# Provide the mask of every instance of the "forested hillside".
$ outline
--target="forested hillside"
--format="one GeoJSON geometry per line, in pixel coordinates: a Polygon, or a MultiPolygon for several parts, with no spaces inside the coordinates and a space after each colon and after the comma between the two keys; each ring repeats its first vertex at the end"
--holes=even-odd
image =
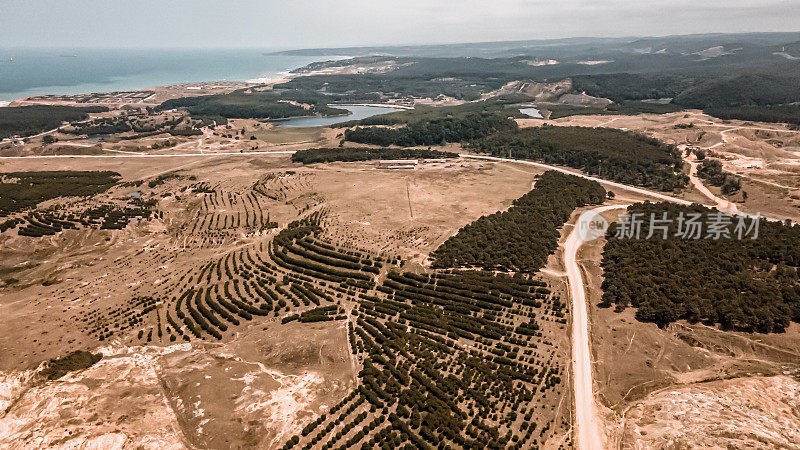
{"type": "Polygon", "coordinates": [[[345,115],[348,111],[327,106],[327,102],[337,100],[312,92],[304,92],[290,91],[277,93],[256,91],[250,92],[236,91],[229,94],[225,94],[180,98],[168,100],[162,103],[157,109],[164,110],[179,108],[185,108],[192,116],[221,116],[227,118],[246,118],[279,119],[300,116],[323,115],[345,115]]]}
{"type": "MultiPolygon", "coordinates": [[[[639,203],[628,208],[628,213],[641,213],[645,222],[640,239],[616,238],[619,222],[609,228],[602,263],[605,279],[603,283],[603,304],[624,308],[630,306],[637,308],[636,318],[663,326],[680,319],[720,324],[725,328],[748,331],[771,332],[784,330],[791,321],[800,321],[800,287],[797,270],[800,265],[800,227],[760,220],[757,239],[752,239],[752,232],[740,240],[736,230],[739,218],[721,215],[732,223],[723,227],[731,237],[705,238],[708,228],[704,228],[700,239],[677,237],[679,214],[701,213],[703,222],[708,222],[707,215],[718,212],[698,205],[689,207],[665,203],[639,203]],[[666,240],[659,230],[651,239],[645,239],[651,213],[660,219],[665,211],[672,220],[666,240]]],[[[745,226],[750,227],[751,219],[745,219],[745,226]]]]}
{"type": "Polygon", "coordinates": [[[107,111],[106,107],[83,107],[61,106],[32,105],[34,106],[5,107],[0,108],[0,139],[18,135],[23,137],[32,135],[57,128],[64,122],[83,120],[89,118],[88,113],[107,111]]]}
{"type": "MultiPolygon", "coordinates": [[[[551,164],[563,165],[583,170],[591,174],[625,183],[668,191],[680,190],[687,185],[688,177],[682,173],[683,163],[678,150],[657,140],[634,133],[604,128],[544,126],[540,127],[519,129],[514,121],[498,111],[481,113],[471,112],[460,115],[433,118],[428,121],[412,121],[398,128],[378,127],[358,127],[346,130],[344,136],[347,141],[376,145],[420,146],[437,145],[449,142],[468,142],[471,149],[479,153],[486,153],[500,157],[536,160],[551,164]]],[[[389,116],[384,116],[387,121],[396,119],[389,116]]]]}
{"type": "Polygon", "coordinates": [[[782,70],[768,67],[758,69],[740,70],[733,68],[721,73],[715,71],[682,73],[674,72],[655,74],[637,74],[625,73],[576,76],[572,78],[574,88],[593,96],[608,98],[617,102],[645,99],[672,98],[671,104],[685,108],[703,109],[707,114],[724,119],[734,119],[799,124],[800,78],[795,69],[782,70]]]}
{"type": "Polygon", "coordinates": [[[611,99],[616,102],[630,100],[672,98],[689,88],[696,82],[695,78],[690,76],[658,73],[652,74],[616,73],[618,74],[584,75],[572,77],[573,87],[578,91],[583,91],[592,96],[611,99]]]}
{"type": "Polygon", "coordinates": [[[716,107],[759,106],[786,104],[800,101],[800,75],[793,73],[787,74],[746,74],[717,77],[698,81],[695,85],[684,90],[673,99],[675,103],[688,107],[702,109],[716,107]]]}
{"type": "Polygon", "coordinates": [[[478,100],[483,93],[498,89],[511,79],[507,74],[499,79],[496,72],[492,77],[484,76],[462,76],[455,78],[442,73],[434,75],[414,75],[406,76],[375,74],[343,75],[318,75],[299,77],[282,84],[276,86],[281,89],[318,90],[336,94],[347,94],[364,101],[374,101],[384,98],[402,98],[406,97],[433,98],[444,96],[469,101],[478,100]]]}
{"type": "Polygon", "coordinates": [[[789,104],[785,105],[751,106],[715,106],[703,109],[705,113],[725,120],[736,119],[748,121],[771,122],[779,122],[788,123],[794,125],[800,125],[800,104],[789,104]]]}
{"type": "Polygon", "coordinates": [[[554,171],[547,171],[536,181],[535,188],[515,201],[508,210],[484,216],[460,229],[457,234],[446,241],[431,254],[434,268],[468,267],[492,270],[535,272],[545,265],[548,256],[556,249],[560,228],[569,218],[575,208],[589,204],[602,203],[606,197],[606,192],[599,183],[554,171]]]}

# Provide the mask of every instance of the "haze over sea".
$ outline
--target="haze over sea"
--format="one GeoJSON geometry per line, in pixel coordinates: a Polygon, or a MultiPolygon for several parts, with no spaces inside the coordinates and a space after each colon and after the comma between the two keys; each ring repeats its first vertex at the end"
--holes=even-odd
{"type": "Polygon", "coordinates": [[[23,97],[44,94],[72,94],[132,90],[177,83],[211,81],[243,81],[280,78],[290,70],[324,58],[305,56],[272,55],[269,50],[216,49],[212,50],[178,49],[172,50],[158,50],[134,49],[0,48],[0,104],[23,97]]]}

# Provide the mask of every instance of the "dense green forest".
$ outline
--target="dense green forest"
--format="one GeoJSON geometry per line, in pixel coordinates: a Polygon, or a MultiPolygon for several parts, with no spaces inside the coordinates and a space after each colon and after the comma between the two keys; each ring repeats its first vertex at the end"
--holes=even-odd
{"type": "Polygon", "coordinates": [[[569,218],[575,208],[589,204],[600,204],[606,199],[606,192],[599,183],[575,176],[553,171],[543,173],[531,191],[514,201],[512,206],[507,210],[484,216],[460,229],[457,234],[446,241],[431,254],[434,268],[463,267],[474,267],[493,270],[535,272],[546,264],[547,257],[556,249],[560,228],[569,218]]]}
{"type": "Polygon", "coordinates": [[[736,119],[750,121],[785,123],[791,124],[796,126],[800,125],[800,104],[789,104],[785,105],[747,106],[715,106],[704,109],[704,112],[712,116],[725,120],[736,119]]]}
{"type": "Polygon", "coordinates": [[[588,94],[597,97],[607,98],[617,102],[631,100],[672,98],[694,85],[696,78],[685,75],[665,74],[661,73],[651,74],[615,73],[616,74],[582,75],[572,77],[573,87],[578,91],[584,91],[588,94]]]}
{"type": "Polygon", "coordinates": [[[405,126],[398,128],[372,127],[358,127],[346,130],[344,136],[347,141],[384,146],[394,145],[403,146],[418,146],[439,145],[450,142],[460,142],[480,138],[499,131],[510,132],[517,129],[516,123],[504,115],[489,112],[477,113],[470,112],[459,116],[452,116],[414,121],[405,126]]]}
{"type": "Polygon", "coordinates": [[[481,94],[496,90],[512,79],[508,74],[497,73],[489,75],[460,75],[456,76],[446,73],[427,75],[370,74],[344,75],[318,75],[298,77],[275,87],[323,92],[353,96],[351,98],[366,101],[375,101],[387,98],[434,98],[445,96],[467,101],[480,100],[481,94]]]}
{"type": "Polygon", "coordinates": [[[509,132],[501,132],[473,142],[471,148],[479,153],[488,153],[494,156],[536,160],[577,168],[593,175],[625,183],[668,191],[678,190],[686,186],[689,177],[682,173],[683,164],[678,150],[657,140],[634,133],[604,128],[546,126],[520,129],[509,132]]]}
{"type": "Polygon", "coordinates": [[[178,98],[165,101],[156,110],[166,110],[180,108],[185,108],[193,117],[218,116],[229,118],[283,119],[291,117],[319,115],[343,115],[349,113],[345,110],[329,107],[326,103],[338,100],[313,92],[287,91],[278,92],[272,91],[245,91],[241,90],[226,94],[178,98]]]}
{"type": "Polygon", "coordinates": [[[617,102],[629,100],[672,98],[674,103],[689,108],[702,108],[786,104],[800,101],[800,75],[789,72],[785,73],[734,73],[721,76],[717,73],[692,73],[688,74],[671,72],[659,74],[640,74],[624,73],[577,76],[572,77],[574,88],[593,96],[608,98],[617,102]]]}
{"type": "Polygon", "coordinates": [[[456,153],[417,149],[390,149],[356,148],[343,147],[341,148],[320,148],[304,150],[299,150],[292,155],[292,161],[307,164],[326,162],[341,161],[345,162],[375,160],[416,159],[430,159],[453,158],[459,157],[456,153]]]}
{"type": "Polygon", "coordinates": [[[60,106],[34,105],[32,106],[6,107],[0,108],[0,139],[18,135],[23,137],[32,135],[57,128],[65,122],[84,120],[88,118],[89,113],[103,112],[109,110],[104,107],[82,107],[60,106]]]}
{"type": "Polygon", "coordinates": [[[608,98],[617,102],[645,99],[672,98],[671,104],[677,107],[703,109],[707,114],[724,119],[733,119],[800,124],[800,108],[797,104],[800,100],[800,76],[794,71],[769,71],[764,72],[742,71],[735,70],[722,75],[715,72],[706,72],[646,74],[623,73],[579,76],[572,77],[574,88],[594,96],[608,98]]]}
{"type": "Polygon", "coordinates": [[[722,77],[714,77],[704,80],[700,80],[695,84],[681,92],[673,98],[673,102],[686,107],[702,109],[717,107],[758,106],[774,105],[800,102],[800,74],[741,74],[722,77]]]}
{"type": "Polygon", "coordinates": [[[105,191],[118,182],[121,176],[117,172],[105,171],[38,171],[34,172],[12,172],[0,173],[0,216],[34,207],[40,202],[59,197],[74,196],[91,196],[105,191]]]}
{"type": "MultiPolygon", "coordinates": [[[[800,287],[797,269],[800,264],[800,227],[760,220],[757,239],[751,239],[752,233],[739,240],[736,230],[739,218],[721,215],[732,222],[724,227],[731,237],[691,239],[677,236],[679,214],[700,213],[706,225],[702,231],[704,238],[708,230],[709,214],[719,212],[699,205],[683,206],[665,203],[641,203],[628,207],[628,213],[641,213],[644,220],[641,239],[616,238],[619,222],[609,228],[602,262],[605,278],[603,285],[603,305],[617,304],[620,309],[629,306],[637,307],[637,319],[663,326],[679,319],[719,324],[728,329],[765,332],[782,331],[793,321],[800,321],[800,287]],[[665,240],[659,231],[650,239],[645,239],[651,214],[660,219],[665,212],[672,221],[665,240]]],[[[749,229],[752,219],[745,219],[744,224],[749,229]]]]}
{"type": "Polygon", "coordinates": [[[678,111],[684,108],[672,103],[652,103],[644,101],[630,100],[623,101],[612,103],[606,106],[579,106],[556,104],[541,105],[539,108],[543,115],[547,111],[551,112],[548,118],[551,120],[575,115],[600,115],[605,114],[622,115],[655,114],[664,114],[678,111]]]}
{"type": "Polygon", "coordinates": [[[124,139],[139,138],[163,133],[167,133],[176,136],[183,136],[202,135],[200,128],[213,124],[225,124],[227,119],[220,117],[214,117],[192,118],[179,115],[165,120],[158,120],[145,116],[123,116],[97,118],[59,128],[59,132],[70,134],[91,136],[132,132],[136,134],[119,138],[124,139]]]}

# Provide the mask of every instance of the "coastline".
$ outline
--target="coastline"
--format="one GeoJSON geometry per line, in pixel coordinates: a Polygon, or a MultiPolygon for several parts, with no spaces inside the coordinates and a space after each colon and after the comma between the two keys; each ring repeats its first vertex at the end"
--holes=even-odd
{"type": "Polygon", "coordinates": [[[273,55],[265,56],[260,49],[217,49],[206,51],[187,49],[84,48],[69,52],[71,57],[63,59],[64,50],[56,48],[30,48],[15,50],[13,63],[0,64],[0,101],[14,103],[30,97],[48,95],[64,96],[97,93],[139,91],[159,86],[217,81],[257,84],[270,83],[284,78],[294,69],[319,61],[318,57],[273,55]]]}
{"type": "MultiPolygon", "coordinates": [[[[226,93],[232,90],[259,87],[267,87],[271,88],[278,84],[287,82],[296,78],[308,76],[358,73],[367,70],[369,66],[357,66],[328,67],[316,70],[301,71],[314,62],[303,66],[288,70],[280,71],[273,75],[248,79],[244,81],[221,80],[196,82],[181,82],[152,86],[140,89],[118,90],[64,94],[38,94],[21,97],[10,100],[0,100],[0,107],[11,106],[11,107],[42,104],[59,104],[77,106],[84,106],[88,103],[73,100],[83,96],[106,96],[111,98],[101,101],[93,100],[90,105],[117,107],[128,105],[135,106],[154,106],[170,98],[226,93]],[[115,98],[110,94],[151,91],[156,93],[144,100],[140,99],[133,101],[127,98],[115,98]]],[[[407,110],[415,108],[413,106],[391,103],[342,103],[337,106],[386,107],[407,110]]],[[[306,117],[306,115],[282,119],[275,119],[275,122],[306,117]]],[[[334,108],[338,104],[331,104],[334,108]]]]}

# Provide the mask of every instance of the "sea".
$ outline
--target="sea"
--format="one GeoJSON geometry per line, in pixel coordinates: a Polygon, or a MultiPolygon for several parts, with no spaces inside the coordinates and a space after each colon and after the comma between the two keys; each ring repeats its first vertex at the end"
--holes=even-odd
{"type": "Polygon", "coordinates": [[[279,78],[288,74],[290,70],[321,60],[334,59],[330,57],[300,56],[276,54],[268,49],[220,49],[206,50],[184,49],[82,49],[60,48],[0,48],[0,107],[13,100],[32,95],[54,94],[59,95],[134,90],[169,84],[211,81],[262,81],[279,78]]]}

